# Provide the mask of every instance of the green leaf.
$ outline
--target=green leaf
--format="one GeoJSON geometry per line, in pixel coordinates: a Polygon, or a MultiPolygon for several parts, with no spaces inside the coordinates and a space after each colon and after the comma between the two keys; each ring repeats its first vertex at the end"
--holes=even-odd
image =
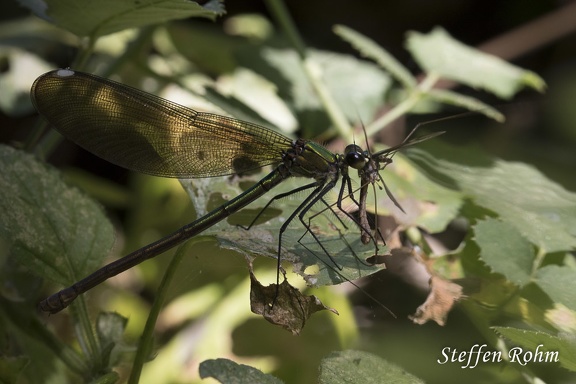
{"type": "Polygon", "coordinates": [[[491,106],[475,98],[452,91],[443,89],[432,89],[427,93],[427,97],[435,101],[456,106],[480,113],[499,122],[504,122],[505,118],[503,114],[491,106]]]}
{"type": "Polygon", "coordinates": [[[483,89],[493,93],[502,98],[508,99],[525,86],[531,87],[539,91],[543,91],[545,87],[544,81],[536,74],[508,63],[494,56],[487,54],[465,45],[454,39],[442,28],[436,28],[428,34],[423,34],[416,32],[409,32],[407,40],[407,48],[421,67],[428,73],[435,73],[447,79],[454,80],[472,87],[483,89]]]}
{"type": "Polygon", "coordinates": [[[396,365],[367,352],[351,350],[334,352],[322,360],[320,367],[319,380],[319,384],[342,384],[357,383],[370,384],[385,383],[406,384],[425,383],[422,380],[412,375],[396,365]]]}
{"type": "MultiPolygon", "coordinates": [[[[360,278],[381,270],[382,266],[370,265],[365,262],[367,258],[374,255],[375,249],[373,244],[362,244],[356,225],[347,218],[343,219],[350,229],[346,231],[332,213],[326,212],[313,218],[311,223],[318,238],[330,257],[324,251],[316,240],[308,233],[296,216],[283,234],[281,256],[282,260],[290,262],[295,272],[303,276],[309,285],[333,285],[360,278]]],[[[247,255],[277,258],[280,228],[288,217],[301,203],[307,191],[274,202],[264,214],[263,222],[258,222],[248,231],[238,225],[248,226],[264,206],[272,197],[306,184],[302,178],[289,178],[256,202],[206,231],[205,234],[216,236],[221,247],[247,255]]],[[[224,203],[244,191],[237,185],[239,181],[226,178],[213,178],[208,180],[181,180],[182,183],[194,202],[198,212],[205,212],[224,203]]],[[[250,186],[258,181],[264,172],[247,180],[243,179],[243,184],[250,186]]],[[[320,203],[315,205],[307,217],[327,209],[320,203]]],[[[336,187],[328,201],[335,201],[336,187]]],[[[378,253],[384,253],[385,247],[381,246],[378,253]]]]}
{"type": "MultiPolygon", "coordinates": [[[[322,77],[328,89],[347,118],[354,120],[370,121],[378,109],[382,104],[384,96],[391,84],[389,76],[383,72],[374,64],[356,59],[352,56],[316,50],[309,50],[310,57],[322,70],[322,77]]],[[[292,50],[283,50],[268,48],[262,51],[263,58],[271,65],[276,68],[291,85],[289,92],[296,111],[321,109],[320,102],[303,71],[297,53],[292,50]]]]}
{"type": "Polygon", "coordinates": [[[0,48],[0,55],[5,62],[6,70],[0,73],[0,85],[3,95],[0,99],[0,110],[10,116],[25,116],[30,114],[33,109],[30,100],[30,85],[35,79],[38,74],[45,72],[53,68],[53,66],[44,61],[35,54],[23,49],[2,45],[0,48]]]}
{"type": "Polygon", "coordinates": [[[576,295],[574,294],[576,291],[576,271],[566,266],[549,265],[539,269],[536,273],[536,282],[545,293],[554,301],[562,304],[574,311],[576,311],[576,295]]]}
{"type": "Polygon", "coordinates": [[[463,193],[467,197],[473,199],[475,204],[497,215],[500,220],[513,226],[526,239],[546,253],[573,249],[576,245],[576,194],[568,191],[558,184],[548,179],[534,167],[526,164],[494,159],[474,148],[468,147],[457,147],[446,144],[438,140],[431,140],[409,151],[410,158],[443,184],[463,193]]]}
{"type": "Polygon", "coordinates": [[[0,174],[0,209],[3,213],[0,217],[0,242],[7,244],[10,253],[20,264],[24,265],[35,274],[65,285],[71,284],[99,267],[111,248],[114,240],[114,231],[99,205],[87,198],[76,189],[68,186],[61,180],[59,173],[50,167],[37,161],[33,156],[6,146],[0,146],[0,167],[4,170],[0,174]]]}
{"type": "Polygon", "coordinates": [[[417,81],[407,68],[402,65],[398,60],[371,39],[343,25],[336,25],[334,28],[334,32],[344,40],[348,42],[364,56],[375,61],[377,63],[394,77],[398,81],[403,84],[406,88],[416,88],[417,81]]]}
{"type": "MultiPolygon", "coordinates": [[[[401,212],[384,192],[379,191],[376,205],[379,214],[388,213],[394,215],[396,220],[406,226],[418,226],[433,234],[443,231],[446,227],[457,215],[462,204],[463,197],[461,193],[447,188],[435,182],[429,178],[425,171],[409,161],[404,155],[400,154],[395,157],[392,165],[380,172],[385,182],[406,213],[401,212]]],[[[371,212],[375,212],[373,201],[370,197],[367,209],[371,212]]],[[[374,150],[380,150],[377,146],[374,150]]]]}
{"type": "Polygon", "coordinates": [[[224,384],[251,384],[255,383],[264,384],[280,384],[284,382],[271,375],[265,374],[255,368],[245,365],[236,363],[227,359],[220,358],[220,359],[207,360],[200,363],[199,372],[202,379],[210,377],[215,379],[224,384]]]}
{"type": "Polygon", "coordinates": [[[82,0],[46,0],[43,7],[37,7],[38,3],[31,0],[26,0],[22,3],[32,10],[36,15],[53,23],[79,36],[87,36],[96,37],[106,35],[126,29],[156,24],[172,20],[193,17],[205,17],[214,20],[216,16],[221,14],[225,11],[219,1],[213,0],[202,6],[195,2],[187,0],[102,0],[98,1],[82,0]]]}
{"type": "MultiPolygon", "coordinates": [[[[213,28],[217,25],[207,25],[203,23],[170,23],[164,28],[169,35],[170,41],[178,52],[191,62],[198,68],[200,72],[209,75],[219,75],[232,72],[238,65],[235,55],[247,46],[251,47],[251,43],[245,39],[227,34],[220,28],[213,28]],[[213,48],[218,46],[218,50],[213,48]],[[202,36],[201,40],[198,36],[202,36]]],[[[167,50],[160,43],[157,38],[154,42],[158,50],[167,50]]]]}
{"type": "Polygon", "coordinates": [[[494,272],[502,274],[511,282],[521,287],[530,282],[532,273],[535,256],[534,248],[530,242],[521,235],[515,227],[508,223],[492,218],[488,218],[478,222],[474,227],[475,238],[474,239],[480,248],[480,257],[494,272]]]}
{"type": "Polygon", "coordinates": [[[545,318],[548,323],[552,325],[557,329],[563,332],[571,333],[576,334],[576,312],[571,310],[562,304],[558,303],[554,303],[554,308],[547,310],[545,314],[545,318]]]}
{"type": "Polygon", "coordinates": [[[103,312],[98,315],[96,323],[96,332],[101,346],[103,357],[108,366],[112,367],[118,364],[119,360],[119,351],[123,344],[124,333],[128,319],[116,313],[108,312],[103,312]]]}
{"type": "Polygon", "coordinates": [[[524,362],[522,352],[526,353],[526,356],[531,353],[530,363],[543,362],[550,363],[555,361],[559,362],[561,366],[572,371],[576,371],[576,339],[572,336],[564,334],[560,337],[543,332],[520,329],[508,327],[492,327],[497,333],[507,338],[524,349],[510,349],[509,354],[511,361],[517,363],[524,362]]]}
{"type": "Polygon", "coordinates": [[[238,100],[255,112],[262,118],[280,128],[283,134],[288,134],[293,133],[297,128],[298,123],[286,104],[279,96],[275,85],[258,74],[245,68],[238,68],[229,76],[222,76],[217,83],[220,93],[238,100]]]}

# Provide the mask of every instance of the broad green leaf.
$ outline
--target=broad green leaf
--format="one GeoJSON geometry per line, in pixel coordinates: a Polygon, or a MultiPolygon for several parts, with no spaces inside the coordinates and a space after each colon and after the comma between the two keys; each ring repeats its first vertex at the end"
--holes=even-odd
{"type": "Polygon", "coordinates": [[[351,350],[334,352],[322,360],[320,367],[319,380],[319,384],[345,384],[353,383],[374,384],[385,383],[408,384],[425,383],[422,380],[412,375],[396,365],[367,352],[351,350]]]}
{"type": "MultiPolygon", "coordinates": [[[[197,23],[192,24],[170,23],[165,28],[176,51],[190,61],[204,73],[211,75],[218,75],[231,72],[238,66],[237,60],[235,54],[246,47],[252,45],[245,39],[241,38],[224,33],[221,28],[214,28],[214,26],[197,23]],[[201,40],[196,37],[202,36],[201,40]],[[218,46],[218,50],[213,48],[218,46]]],[[[158,49],[167,50],[159,45],[158,49]]],[[[158,41],[154,44],[158,47],[158,41]]]]}
{"type": "Polygon", "coordinates": [[[0,240],[8,246],[11,256],[34,273],[64,285],[69,285],[98,268],[112,246],[114,239],[114,231],[99,205],[86,197],[76,189],[68,186],[62,181],[57,171],[46,165],[37,161],[33,156],[6,146],[0,146],[0,212],[0,240]]]}
{"type": "Polygon", "coordinates": [[[522,236],[515,227],[508,223],[492,218],[488,218],[478,222],[474,227],[474,231],[475,235],[474,239],[480,248],[480,257],[494,272],[502,274],[511,282],[521,287],[530,282],[532,273],[535,256],[534,248],[527,239],[522,236]]]}
{"type": "MultiPolygon", "coordinates": [[[[310,60],[313,60],[322,71],[322,76],[327,88],[338,104],[344,114],[351,120],[370,121],[377,110],[381,105],[384,97],[391,84],[389,76],[384,73],[374,64],[356,59],[352,56],[323,51],[309,50],[310,60]]],[[[296,111],[321,109],[320,102],[303,71],[297,53],[292,50],[283,50],[268,48],[262,51],[262,55],[267,62],[278,70],[290,84],[291,88],[289,92],[296,111]]]]}
{"type": "Polygon", "coordinates": [[[265,15],[258,13],[245,13],[229,17],[226,22],[227,24],[226,30],[230,35],[241,36],[251,39],[253,41],[263,41],[273,36],[274,29],[272,23],[265,15]]]}
{"type": "Polygon", "coordinates": [[[37,2],[30,0],[23,0],[22,3],[33,11],[37,16],[47,20],[79,36],[87,36],[96,37],[106,35],[126,29],[145,26],[165,22],[171,20],[193,17],[204,17],[213,19],[225,11],[218,0],[212,0],[202,6],[195,2],[188,0],[102,0],[98,1],[82,0],[46,0],[40,8],[37,2]]]}
{"type": "Polygon", "coordinates": [[[546,253],[573,249],[576,245],[576,194],[568,191],[558,184],[548,179],[534,167],[526,164],[501,160],[492,158],[474,148],[466,147],[454,147],[437,140],[431,140],[409,151],[409,157],[440,182],[462,193],[477,205],[497,215],[500,220],[513,226],[526,239],[546,253]]]}
{"type": "Polygon", "coordinates": [[[436,28],[428,34],[423,34],[416,32],[409,32],[407,40],[407,48],[421,67],[428,73],[435,73],[445,78],[457,81],[475,88],[480,88],[493,93],[502,98],[510,98],[517,92],[526,86],[531,87],[539,91],[543,91],[545,87],[544,81],[536,74],[508,63],[501,59],[477,50],[461,43],[454,39],[442,28],[436,28]]]}
{"type": "Polygon", "coordinates": [[[558,303],[554,303],[554,308],[547,310],[545,314],[545,318],[547,322],[551,324],[557,329],[563,332],[571,333],[576,334],[576,311],[571,310],[562,304],[558,303]]]}
{"type": "Polygon", "coordinates": [[[2,96],[0,99],[0,109],[4,113],[10,116],[22,116],[30,114],[33,109],[30,100],[30,85],[38,75],[47,71],[53,67],[41,59],[37,55],[23,49],[10,47],[7,44],[0,46],[0,55],[6,63],[6,70],[0,73],[0,89],[2,89],[2,96]]]}
{"type": "MultiPolygon", "coordinates": [[[[360,234],[355,224],[347,218],[342,219],[349,229],[344,229],[334,214],[327,211],[313,218],[311,224],[321,245],[308,232],[296,216],[282,235],[281,259],[292,264],[295,272],[303,276],[310,285],[329,285],[338,284],[372,274],[383,267],[366,264],[366,258],[374,255],[375,249],[373,244],[363,245],[360,240],[360,234]]],[[[303,199],[309,191],[304,191],[294,196],[275,201],[264,213],[262,218],[248,231],[238,225],[248,226],[269,200],[278,194],[290,191],[309,182],[299,178],[290,178],[249,206],[206,231],[205,234],[216,236],[221,247],[252,256],[265,256],[277,259],[280,229],[289,216],[301,204],[303,199]]],[[[226,178],[214,178],[207,181],[199,180],[187,180],[182,182],[195,204],[198,212],[204,212],[215,208],[243,192],[238,185],[238,180],[226,178]]],[[[248,180],[240,179],[246,188],[256,183],[265,173],[252,177],[248,180]]],[[[310,219],[313,214],[326,210],[326,206],[318,202],[306,217],[310,219]]],[[[385,247],[380,245],[379,254],[384,253],[385,247]]],[[[333,211],[338,211],[336,206],[333,211]]]]}
{"type": "Polygon", "coordinates": [[[280,384],[284,382],[273,376],[263,373],[257,369],[246,365],[236,363],[227,359],[220,358],[220,359],[207,360],[200,363],[199,372],[202,379],[210,377],[215,379],[221,383],[226,384],[234,383],[235,384],[252,384],[256,383],[263,384],[280,384]]]}
{"type": "Polygon", "coordinates": [[[242,102],[252,110],[258,113],[262,118],[280,128],[283,133],[288,134],[293,133],[296,129],[298,124],[295,118],[282,99],[278,96],[276,86],[263,77],[252,71],[244,68],[238,68],[229,76],[222,76],[217,83],[217,88],[220,93],[229,97],[233,97],[242,102]]]}
{"type": "Polygon", "coordinates": [[[557,336],[543,332],[507,327],[492,327],[496,332],[521,347],[510,348],[508,356],[512,362],[524,365],[538,362],[543,363],[548,363],[559,362],[561,366],[572,371],[576,371],[576,339],[571,335],[564,334],[557,336]],[[523,360],[524,357],[528,358],[528,361],[523,360]]]}
{"type": "Polygon", "coordinates": [[[549,265],[539,269],[535,274],[536,281],[535,281],[546,294],[554,301],[562,304],[574,311],[576,311],[576,271],[566,266],[549,265]]]}
{"type": "Polygon", "coordinates": [[[395,58],[388,52],[378,45],[371,39],[343,25],[336,25],[334,28],[334,32],[340,36],[344,40],[348,42],[364,56],[375,61],[377,63],[394,77],[398,81],[408,88],[414,88],[418,84],[416,80],[409,70],[405,67],[395,58]]]}

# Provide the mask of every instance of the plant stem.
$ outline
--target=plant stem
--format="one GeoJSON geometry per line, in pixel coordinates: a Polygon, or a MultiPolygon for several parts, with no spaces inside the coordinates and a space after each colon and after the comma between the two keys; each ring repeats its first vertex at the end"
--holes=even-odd
{"type": "Polygon", "coordinates": [[[189,245],[195,242],[193,240],[187,242],[180,246],[172,259],[165,272],[149,314],[142,334],[140,340],[134,361],[130,377],[128,381],[129,384],[138,384],[144,363],[147,361],[151,351],[154,331],[157,319],[162,308],[167,294],[170,283],[189,245]]]}
{"type": "Polygon", "coordinates": [[[281,0],[265,0],[267,7],[282,29],[298,54],[300,58],[302,67],[306,75],[331,121],[339,136],[349,142],[353,141],[352,130],[345,116],[325,85],[322,79],[322,71],[314,61],[307,54],[305,45],[283,1],[281,0]]]}
{"type": "Polygon", "coordinates": [[[89,368],[87,362],[81,355],[58,339],[37,316],[30,316],[30,308],[20,303],[15,303],[5,299],[0,299],[0,310],[11,324],[4,323],[5,328],[4,330],[10,332],[12,327],[25,334],[29,337],[40,342],[48,348],[73,372],[79,375],[85,374],[89,368]]]}
{"type": "Polygon", "coordinates": [[[424,79],[408,96],[406,99],[397,105],[388,112],[367,126],[366,129],[367,136],[370,137],[377,133],[398,118],[404,115],[409,111],[425,96],[427,92],[431,90],[436,82],[441,78],[436,73],[429,73],[424,79]]]}
{"type": "Polygon", "coordinates": [[[102,367],[102,362],[101,358],[102,356],[99,342],[95,336],[95,333],[90,321],[85,301],[83,296],[80,296],[69,308],[75,324],[78,330],[77,335],[79,341],[84,348],[88,360],[92,362],[92,367],[98,369],[102,367]]]}

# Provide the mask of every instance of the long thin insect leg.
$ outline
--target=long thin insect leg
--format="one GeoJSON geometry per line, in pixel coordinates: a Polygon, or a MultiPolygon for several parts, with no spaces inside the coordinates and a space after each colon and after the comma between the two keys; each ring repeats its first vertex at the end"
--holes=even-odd
{"type": "MultiPolygon", "coordinates": [[[[317,186],[304,201],[293,211],[280,228],[279,232],[277,254],[277,276],[276,297],[278,296],[279,290],[281,263],[281,258],[282,240],[283,234],[286,230],[289,225],[300,211],[306,207],[311,200],[314,200],[317,195],[323,191],[324,185],[317,181],[317,182],[306,185],[305,187],[312,188],[310,187],[317,186]]],[[[275,297],[272,307],[273,307],[276,299],[275,297]]],[[[280,195],[286,195],[285,193],[280,195]]]]}
{"type": "MultiPolygon", "coordinates": [[[[344,281],[349,283],[356,288],[362,292],[365,296],[373,301],[387,311],[394,319],[398,317],[385,305],[375,297],[358,285],[352,281],[342,274],[339,270],[332,267],[327,263],[316,255],[314,251],[309,248],[304,244],[301,243],[301,245],[317,258],[325,265],[329,268],[338,276],[344,281]]],[[[360,258],[356,257],[357,260],[360,260],[360,258]]],[[[306,231],[302,237],[307,233],[306,231]]],[[[350,249],[352,248],[348,245],[350,249]]]]}
{"type": "MultiPolygon", "coordinates": [[[[342,222],[333,209],[331,205],[328,205],[322,198],[321,200],[327,205],[327,209],[325,209],[320,212],[315,214],[308,218],[308,225],[303,224],[306,229],[297,241],[299,243],[305,248],[312,253],[318,258],[314,252],[301,241],[307,235],[305,234],[311,233],[311,235],[319,245],[319,246],[323,248],[322,244],[314,233],[311,227],[311,223],[313,219],[321,214],[327,210],[330,210],[339,220],[342,224],[342,222]]],[[[335,228],[340,234],[341,239],[343,240],[355,259],[359,262],[365,266],[371,266],[374,264],[365,262],[359,257],[357,255],[354,250],[349,244],[338,228],[335,228]]],[[[332,261],[336,265],[337,269],[342,269],[326,250],[324,251],[332,261]]]]}
{"type": "Polygon", "coordinates": [[[313,188],[318,186],[318,182],[314,182],[297,188],[287,192],[276,195],[269,200],[265,206],[261,209],[248,226],[239,225],[238,226],[246,230],[252,229],[251,228],[274,201],[287,197],[291,195],[308,189],[313,188]]]}
{"type": "Polygon", "coordinates": [[[314,239],[329,258],[337,268],[341,268],[326,249],[322,243],[314,232],[311,228],[310,223],[306,223],[304,217],[306,214],[318,201],[323,200],[323,198],[334,186],[335,182],[330,182],[325,185],[324,189],[319,192],[314,198],[309,201],[305,207],[301,209],[298,215],[300,221],[306,229],[305,233],[309,232],[314,239]]]}

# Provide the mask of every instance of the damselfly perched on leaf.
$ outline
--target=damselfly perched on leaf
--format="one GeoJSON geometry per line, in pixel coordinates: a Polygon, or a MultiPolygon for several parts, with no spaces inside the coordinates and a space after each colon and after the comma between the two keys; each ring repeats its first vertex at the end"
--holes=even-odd
{"type": "Polygon", "coordinates": [[[271,172],[243,193],[166,237],[135,251],[42,301],[39,308],[53,314],[66,307],[79,295],[108,279],[197,235],[251,203],[290,177],[303,177],[311,181],[289,192],[276,196],[272,200],[303,191],[309,191],[298,207],[292,211],[279,230],[277,244],[278,272],[282,255],[283,234],[296,217],[324,251],[328,252],[305,217],[315,204],[324,203],[328,209],[333,209],[323,198],[340,183],[336,207],[353,219],[360,231],[363,243],[376,242],[366,217],[366,199],[367,187],[382,180],[378,172],[391,161],[391,155],[401,148],[433,137],[441,133],[431,134],[376,153],[365,151],[355,144],[348,145],[342,154],[335,154],[319,144],[303,139],[293,140],[262,126],[219,115],[199,112],[128,86],[96,76],[67,69],[61,69],[44,74],[34,82],[31,92],[34,105],[56,130],[69,139],[89,151],[108,161],[131,170],[162,177],[199,178],[245,173],[266,166],[275,167],[271,172]],[[350,197],[359,209],[359,219],[355,219],[341,207],[343,196],[350,197]],[[358,171],[362,183],[358,200],[354,195],[349,172],[351,168],[358,171]]]}

